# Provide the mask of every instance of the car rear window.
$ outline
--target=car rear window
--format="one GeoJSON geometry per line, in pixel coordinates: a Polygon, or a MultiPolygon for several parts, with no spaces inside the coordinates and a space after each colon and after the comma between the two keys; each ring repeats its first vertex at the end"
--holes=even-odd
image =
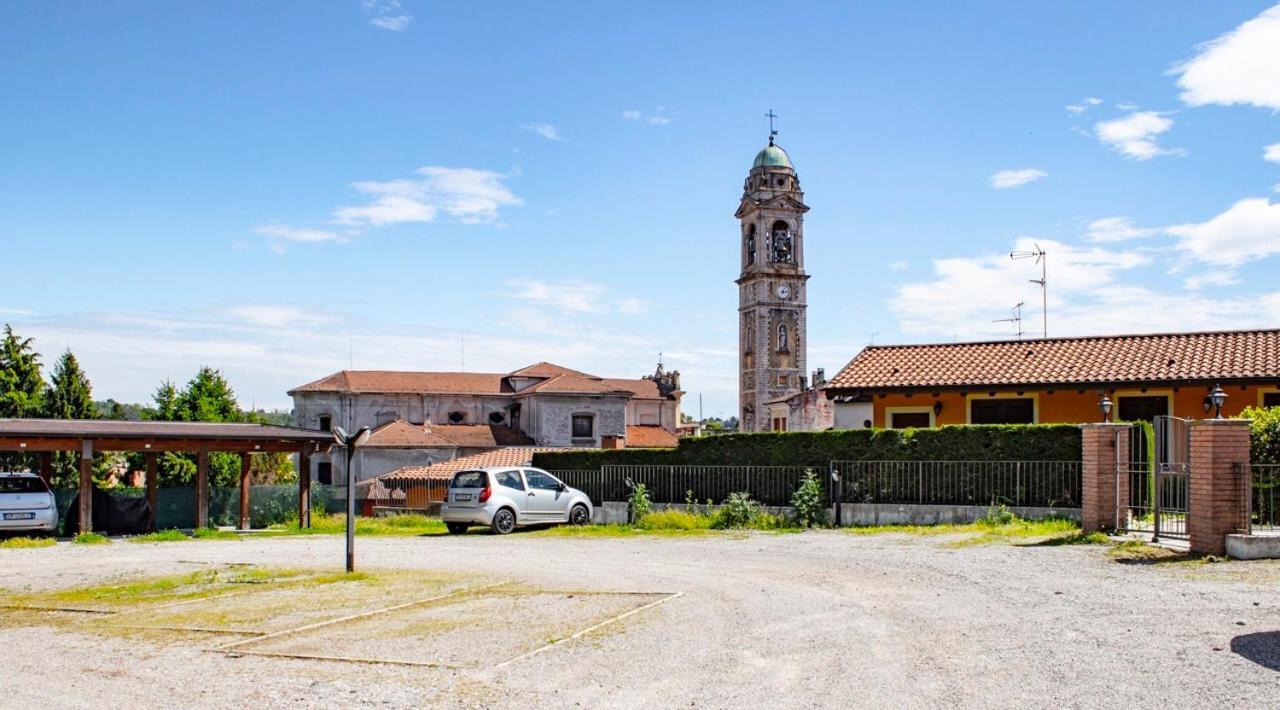
{"type": "Polygon", "coordinates": [[[464,471],[456,473],[450,485],[451,488],[461,488],[465,489],[474,488],[484,488],[486,485],[485,472],[481,471],[464,471]]]}
{"type": "Polygon", "coordinates": [[[48,489],[41,479],[33,477],[0,477],[0,493],[32,493],[47,492],[48,489]]]}

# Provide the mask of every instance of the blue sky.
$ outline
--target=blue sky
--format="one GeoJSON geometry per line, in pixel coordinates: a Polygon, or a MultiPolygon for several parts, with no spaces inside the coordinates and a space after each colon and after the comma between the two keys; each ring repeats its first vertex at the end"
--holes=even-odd
{"type": "Polygon", "coordinates": [[[1035,266],[1007,259],[1008,250],[1037,243],[1049,252],[1049,335],[1280,325],[1280,118],[1280,11],[1263,2],[711,3],[458,3],[336,2],[16,2],[0,12],[0,234],[6,255],[22,258],[0,303],[0,318],[36,339],[48,362],[68,346],[80,356],[100,397],[144,401],[162,378],[185,380],[203,363],[224,369],[246,405],[287,406],[286,389],[342,368],[507,370],[544,359],[604,375],[633,377],[651,371],[659,353],[685,376],[686,412],[728,415],[736,410],[736,207],[745,173],[768,133],[763,113],[771,107],[806,191],[810,366],[835,371],[867,344],[1012,336],[1010,324],[993,323],[1021,299],[1028,332],[1040,327],[1035,266]]]}

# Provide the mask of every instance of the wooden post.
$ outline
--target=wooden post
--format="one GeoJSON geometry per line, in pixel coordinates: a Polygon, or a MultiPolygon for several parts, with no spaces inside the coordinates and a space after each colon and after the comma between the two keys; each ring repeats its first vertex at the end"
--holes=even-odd
{"type": "Polygon", "coordinates": [[[47,451],[39,453],[39,475],[46,485],[50,484],[52,473],[52,461],[53,453],[47,451]]]}
{"type": "Polygon", "coordinates": [[[298,461],[299,503],[299,520],[300,528],[310,528],[310,514],[311,510],[310,501],[311,470],[309,445],[305,445],[299,450],[298,461]]]}
{"type": "Polygon", "coordinates": [[[196,511],[195,528],[208,528],[209,514],[208,506],[209,502],[208,473],[209,461],[209,454],[208,449],[202,446],[197,454],[196,497],[196,511]]]}
{"type": "Polygon", "coordinates": [[[92,517],[93,513],[92,498],[93,487],[92,482],[93,440],[85,439],[82,443],[80,465],[79,498],[79,533],[87,533],[92,532],[92,517]]]}
{"type": "Polygon", "coordinates": [[[149,529],[153,531],[157,529],[158,506],[158,477],[157,454],[153,452],[145,452],[146,470],[146,497],[149,509],[149,516],[148,523],[149,529]]]}
{"type": "Polygon", "coordinates": [[[250,476],[252,457],[251,453],[246,452],[241,454],[239,517],[239,529],[246,531],[250,529],[250,489],[251,483],[250,476]]]}

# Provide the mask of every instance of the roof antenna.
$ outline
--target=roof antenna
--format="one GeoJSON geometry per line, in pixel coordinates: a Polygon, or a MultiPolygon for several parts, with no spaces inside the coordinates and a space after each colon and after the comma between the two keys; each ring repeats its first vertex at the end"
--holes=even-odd
{"type": "Polygon", "coordinates": [[[1043,337],[1047,340],[1047,253],[1035,243],[1033,251],[1015,250],[1010,252],[1010,259],[1015,260],[1033,258],[1035,263],[1040,264],[1042,268],[1041,279],[1030,279],[1029,282],[1037,284],[1042,288],[1042,309],[1043,337]]]}
{"type": "Polygon", "coordinates": [[[993,320],[992,323],[1010,322],[1014,323],[1017,337],[1020,341],[1024,333],[1022,327],[1022,309],[1025,303],[1021,301],[1012,308],[1012,317],[1009,318],[993,320]]]}
{"type": "Polygon", "coordinates": [[[774,138],[778,133],[774,126],[774,120],[779,117],[770,108],[765,115],[769,120],[769,144],[770,146],[774,145],[774,138]]]}

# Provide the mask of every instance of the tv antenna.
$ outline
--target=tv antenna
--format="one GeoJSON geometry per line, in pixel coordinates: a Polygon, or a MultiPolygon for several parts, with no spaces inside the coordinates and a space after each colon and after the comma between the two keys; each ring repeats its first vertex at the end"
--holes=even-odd
{"type": "Polygon", "coordinates": [[[1032,279],[1028,282],[1037,284],[1041,287],[1042,295],[1042,317],[1043,337],[1047,339],[1047,253],[1036,243],[1033,250],[1014,250],[1010,252],[1010,259],[1015,260],[1034,259],[1034,263],[1040,264],[1042,271],[1040,279],[1032,279]]]}
{"type": "Polygon", "coordinates": [[[1025,303],[1021,301],[1012,308],[1012,316],[1009,318],[992,320],[993,323],[998,323],[1009,322],[1014,323],[1017,337],[1020,341],[1024,333],[1022,327],[1022,309],[1025,303]]]}

